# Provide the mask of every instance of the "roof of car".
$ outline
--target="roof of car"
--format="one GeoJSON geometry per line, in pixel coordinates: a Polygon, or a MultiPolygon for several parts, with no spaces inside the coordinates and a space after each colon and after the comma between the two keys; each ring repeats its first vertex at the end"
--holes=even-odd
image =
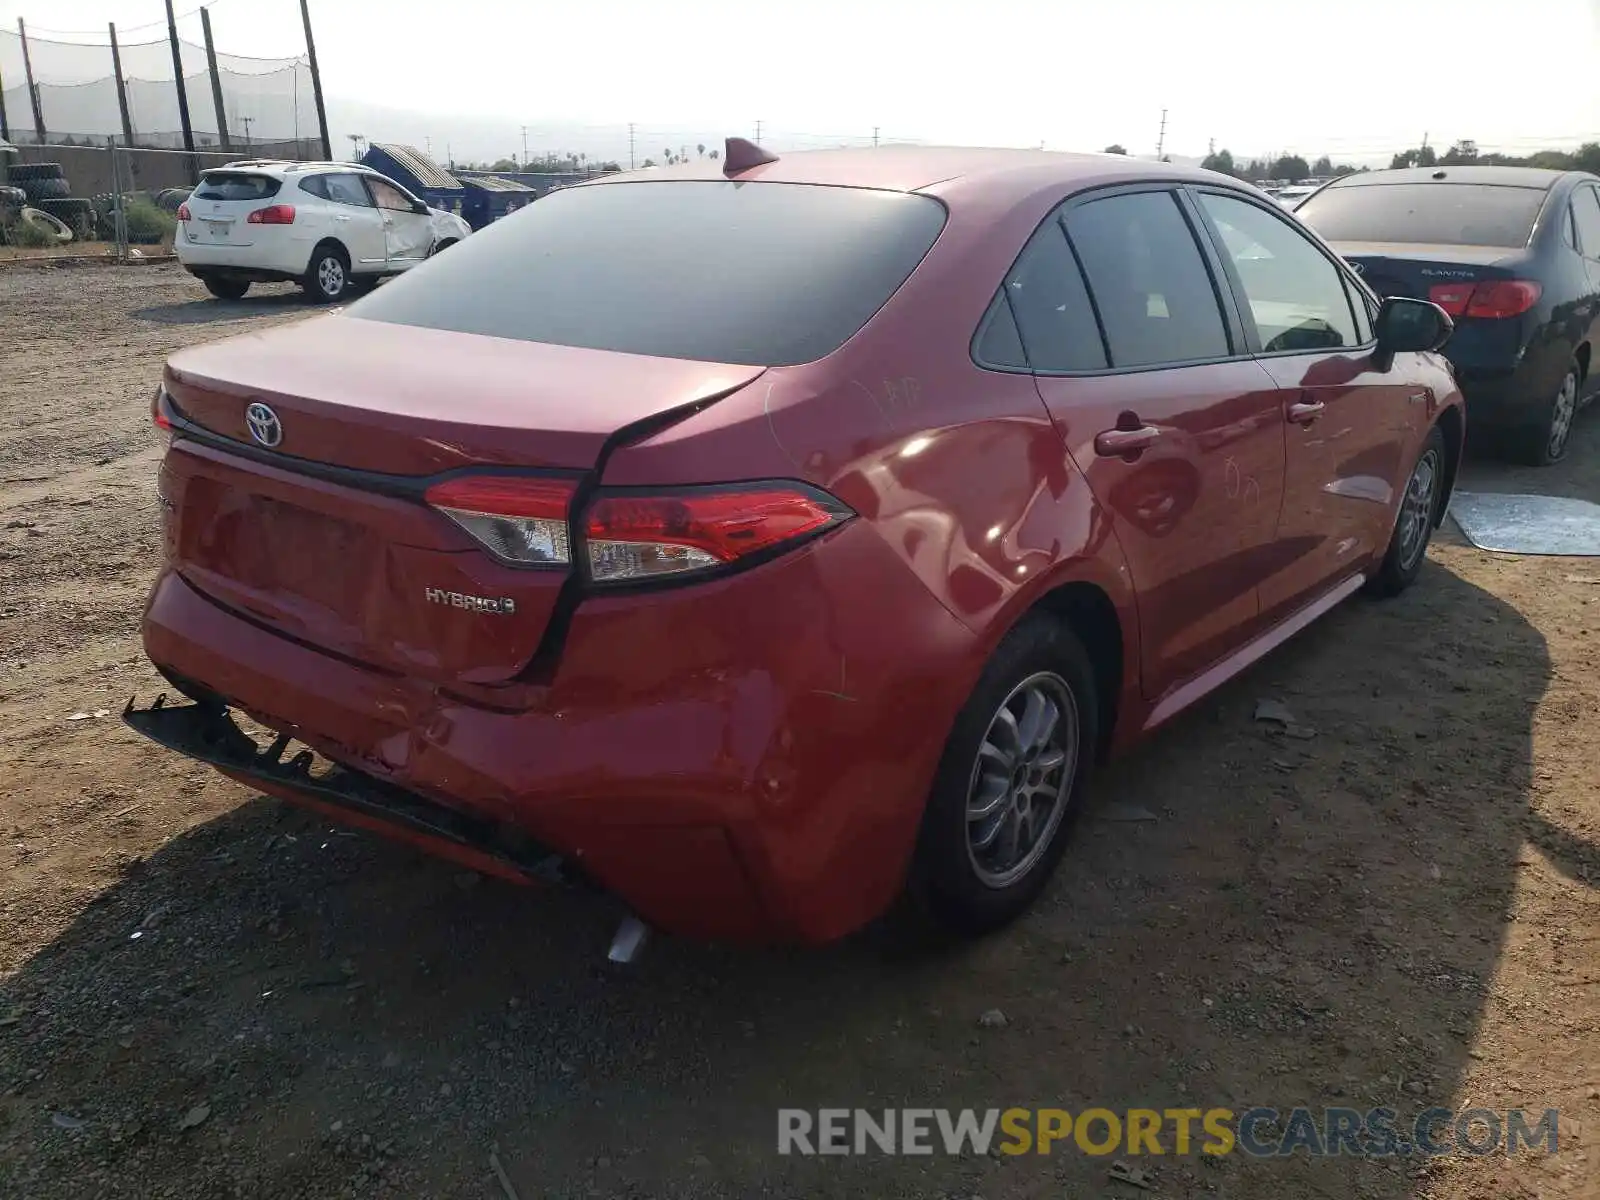
{"type": "Polygon", "coordinates": [[[322,171],[356,172],[381,175],[379,171],[360,163],[324,161],[306,161],[263,159],[234,160],[223,165],[206,169],[202,174],[228,171],[253,170],[268,174],[308,173],[322,171]]]}
{"type": "MultiPolygon", "coordinates": [[[[959,184],[962,189],[1028,192],[1041,175],[1065,181],[1114,181],[1120,177],[1219,181],[1220,176],[1192,167],[1113,154],[918,145],[812,150],[781,154],[773,161],[735,173],[737,180],[865,187],[909,192],[930,189],[936,185],[959,184]]],[[[682,165],[606,175],[579,186],[591,186],[665,179],[727,179],[719,159],[696,159],[682,165]]]]}
{"type": "Polygon", "coordinates": [[[1438,165],[1432,166],[1361,172],[1342,177],[1328,186],[1375,186],[1412,183],[1467,183],[1547,189],[1568,172],[1556,170],[1515,166],[1480,165],[1438,165]]]}

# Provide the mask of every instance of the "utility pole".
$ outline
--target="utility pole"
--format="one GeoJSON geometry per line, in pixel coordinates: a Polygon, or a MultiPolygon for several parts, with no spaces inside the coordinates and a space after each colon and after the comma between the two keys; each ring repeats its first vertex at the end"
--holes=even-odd
{"type": "Polygon", "coordinates": [[[1157,157],[1160,159],[1164,157],[1164,139],[1168,110],[1163,107],[1161,115],[1160,129],[1158,135],[1157,157]]]}
{"type": "Polygon", "coordinates": [[[630,171],[635,169],[636,162],[635,141],[635,125],[631,121],[628,126],[630,171]]]}
{"type": "Polygon", "coordinates": [[[425,153],[430,160],[431,158],[431,137],[425,135],[425,153]]]}
{"type": "Polygon", "coordinates": [[[878,148],[879,144],[879,127],[874,125],[873,132],[873,144],[874,148],[878,148]]]}
{"type": "Polygon", "coordinates": [[[352,144],[352,161],[359,161],[361,156],[360,144],[364,139],[362,134],[358,133],[352,133],[347,135],[352,144]]]}
{"type": "Polygon", "coordinates": [[[528,126],[521,126],[522,144],[522,167],[525,171],[529,160],[527,135],[528,133],[528,126]]]}
{"type": "Polygon", "coordinates": [[[759,145],[761,140],[763,123],[760,119],[755,122],[755,142],[759,145]]]}
{"type": "Polygon", "coordinates": [[[187,163],[191,180],[198,183],[199,173],[198,160],[193,156],[194,142],[180,47],[172,0],[166,0],[165,6],[170,45],[175,77],[174,82],[185,149],[188,153],[187,163]]]}
{"type": "Polygon", "coordinates": [[[242,115],[238,118],[244,129],[244,144],[247,149],[251,144],[250,128],[256,119],[252,116],[242,115]]]}
{"type": "Polygon", "coordinates": [[[1215,138],[1213,137],[1208,140],[1208,157],[1213,157],[1215,154],[1215,138]]]}
{"type": "MultiPolygon", "coordinates": [[[[309,13],[308,0],[300,0],[306,43],[308,60],[320,133],[321,148],[324,160],[331,160],[331,147],[320,74],[309,13]]],[[[176,41],[174,41],[174,53],[176,56],[176,41]]],[[[172,0],[168,1],[169,14],[172,0]]]]}

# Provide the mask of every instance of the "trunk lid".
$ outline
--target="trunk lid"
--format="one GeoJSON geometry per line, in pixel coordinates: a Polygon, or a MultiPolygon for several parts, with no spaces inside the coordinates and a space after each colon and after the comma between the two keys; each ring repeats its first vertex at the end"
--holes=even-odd
{"type": "Polygon", "coordinates": [[[1395,296],[1428,299],[1432,287],[1516,277],[1516,267],[1526,259],[1525,252],[1496,247],[1402,243],[1334,242],[1331,247],[1355,267],[1367,283],[1380,297],[1395,296]]]}
{"type": "Polygon", "coordinates": [[[513,680],[536,652],[570,569],[505,566],[421,497],[428,477],[463,468],[538,468],[575,483],[595,467],[610,436],[640,421],[714,400],[756,379],[766,368],[662,359],[398,326],[335,314],[287,327],[184,350],[170,360],[164,382],[177,418],[234,441],[237,447],[178,436],[162,467],[161,490],[170,560],[192,586],[260,624],[355,661],[442,684],[499,685],[513,680]],[[252,404],[270,408],[281,439],[270,449],[253,435],[245,412],[252,404]]]}

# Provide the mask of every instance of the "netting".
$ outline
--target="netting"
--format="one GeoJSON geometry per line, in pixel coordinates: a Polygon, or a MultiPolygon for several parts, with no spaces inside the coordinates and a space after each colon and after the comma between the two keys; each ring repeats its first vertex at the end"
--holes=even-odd
{"type": "MultiPolygon", "coordinates": [[[[123,135],[109,35],[99,42],[50,40],[29,33],[26,45],[47,142],[99,142],[123,135]]],[[[219,52],[216,56],[229,144],[233,147],[316,139],[318,130],[309,66],[305,57],[256,58],[219,52]]],[[[118,40],[121,63],[135,145],[182,147],[182,128],[170,43],[164,38],[152,41],[146,30],[139,41],[118,40]]],[[[191,125],[197,147],[222,144],[204,42],[189,36],[188,24],[199,25],[197,15],[181,20],[179,45],[191,125]]],[[[3,86],[4,112],[11,139],[19,144],[36,141],[34,110],[28,91],[22,39],[18,32],[0,30],[0,82],[3,86]]],[[[213,22],[217,42],[226,39],[213,22]]]]}

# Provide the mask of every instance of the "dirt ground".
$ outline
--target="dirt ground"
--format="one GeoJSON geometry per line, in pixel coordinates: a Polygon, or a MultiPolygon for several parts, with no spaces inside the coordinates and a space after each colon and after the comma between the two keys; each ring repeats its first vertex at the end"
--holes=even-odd
{"type": "MultiPolygon", "coordinates": [[[[339,832],[141,741],[116,719],[126,698],[159,690],[137,644],[137,622],[158,549],[149,395],[170,349],[308,315],[286,288],[223,305],[173,267],[0,270],[0,1197],[504,1197],[491,1152],[519,1196],[1189,1197],[1477,1200],[1600,1195],[1600,561],[1490,556],[1442,535],[1418,587],[1394,603],[1350,603],[1106,772],[1059,874],[1036,911],[1007,933],[944,955],[905,955],[870,935],[821,951],[740,951],[658,939],[628,972],[602,962],[616,910],[598,897],[528,892],[481,880],[379,840],[339,832]],[[1293,1106],[1559,1108],[1564,1149],[1557,1155],[1388,1161],[1147,1158],[1153,1192],[1109,1181],[1109,1160],[1084,1155],[812,1159],[776,1155],[777,1107],[1293,1106]],[[1252,719],[1259,698],[1281,700],[1316,736],[1285,741],[1252,719]]],[[[1472,466],[1470,487],[1544,491],[1600,501],[1600,410],[1590,410],[1565,465],[1547,473],[1472,466]]]]}

